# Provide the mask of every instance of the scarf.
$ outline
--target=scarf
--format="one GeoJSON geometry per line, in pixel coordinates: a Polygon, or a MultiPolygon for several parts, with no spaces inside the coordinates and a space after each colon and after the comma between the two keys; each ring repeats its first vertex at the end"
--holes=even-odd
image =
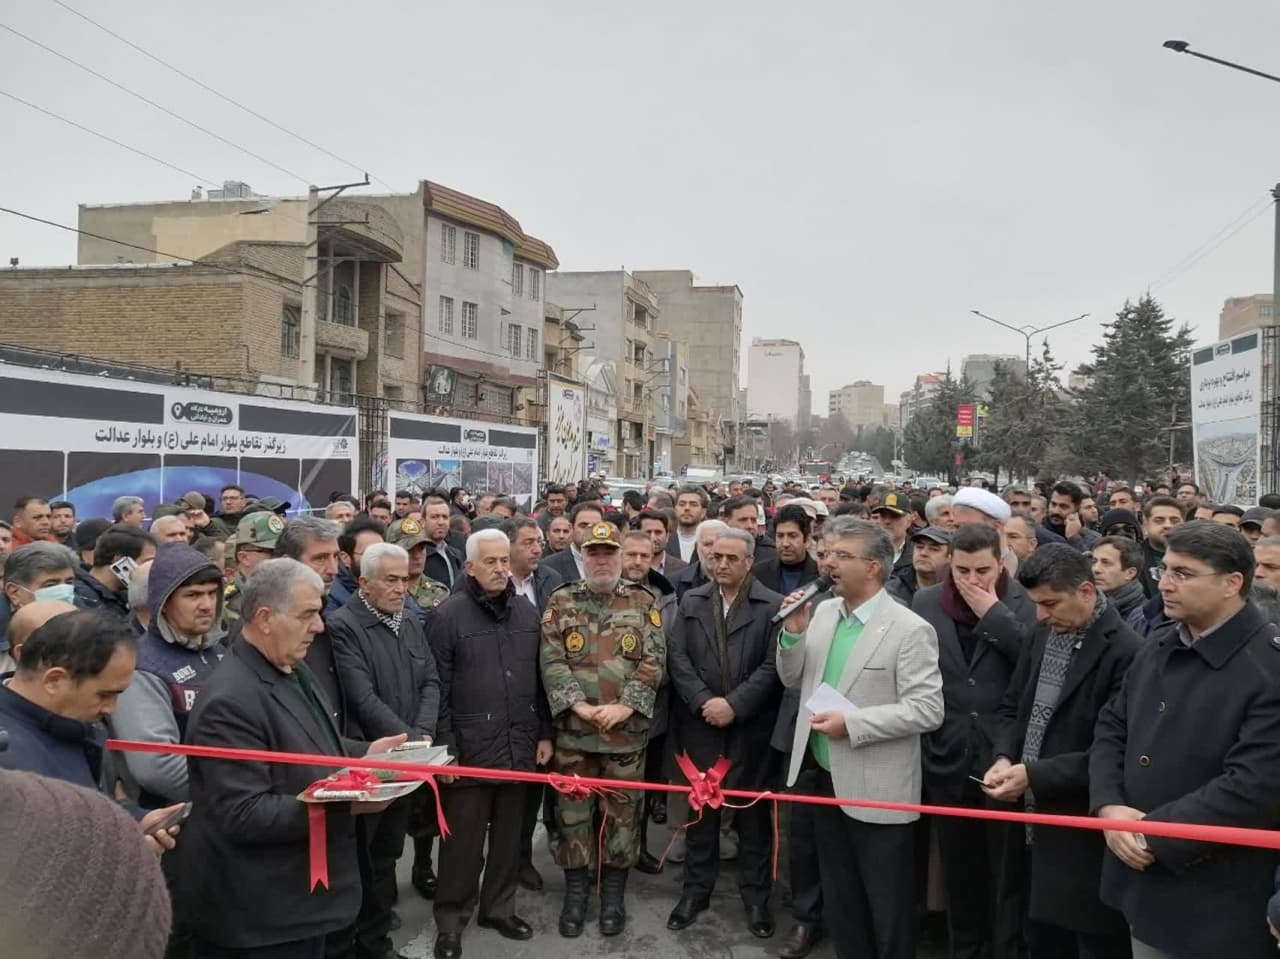
{"type": "Polygon", "coordinates": [[[386,614],[379,610],[370,603],[362,590],[358,590],[358,594],[366,609],[381,623],[389,628],[398,638],[403,618],[403,610],[393,615],[386,614]]]}
{"type": "Polygon", "coordinates": [[[715,622],[717,645],[720,661],[722,682],[721,695],[725,695],[732,690],[729,650],[729,625],[737,616],[740,609],[746,604],[753,580],[752,574],[748,573],[726,613],[722,593],[717,583],[712,592],[713,617],[715,622]]]}
{"type": "MultiPolygon", "coordinates": [[[[940,601],[944,613],[955,622],[970,627],[976,626],[980,618],[971,610],[959,592],[949,570],[942,576],[942,586],[940,601]]],[[[995,585],[995,591],[999,599],[1003,601],[1007,592],[1009,577],[1007,569],[1002,569],[995,585]]]]}
{"type": "MultiPolygon", "coordinates": [[[[1077,630],[1061,633],[1050,630],[1047,637],[1022,751],[1021,762],[1026,766],[1039,760],[1047,725],[1054,714],[1073,655],[1087,633],[1099,620],[1109,605],[1105,594],[1099,592],[1093,613],[1087,623],[1077,630]]],[[[1025,807],[1029,812],[1035,810],[1035,796],[1029,785],[1024,796],[1025,807]]],[[[1026,828],[1027,844],[1033,843],[1033,828],[1029,824],[1026,828]]]]}
{"type": "Polygon", "coordinates": [[[464,587],[476,603],[488,612],[496,621],[501,622],[507,618],[510,597],[515,595],[515,585],[509,578],[504,591],[495,596],[490,596],[472,575],[467,574],[464,587]]]}
{"type": "Polygon", "coordinates": [[[1109,602],[1115,606],[1121,617],[1126,619],[1134,609],[1146,603],[1147,597],[1140,579],[1136,579],[1107,594],[1109,602]]]}

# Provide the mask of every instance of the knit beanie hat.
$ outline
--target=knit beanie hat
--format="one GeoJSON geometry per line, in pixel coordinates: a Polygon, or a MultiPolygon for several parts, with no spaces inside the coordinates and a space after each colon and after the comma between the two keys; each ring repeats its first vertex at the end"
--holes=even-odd
{"type": "Polygon", "coordinates": [[[157,855],[148,848],[138,824],[120,806],[103,795],[62,781],[23,772],[0,771],[0,934],[0,957],[15,959],[162,959],[171,926],[171,906],[157,855]]]}

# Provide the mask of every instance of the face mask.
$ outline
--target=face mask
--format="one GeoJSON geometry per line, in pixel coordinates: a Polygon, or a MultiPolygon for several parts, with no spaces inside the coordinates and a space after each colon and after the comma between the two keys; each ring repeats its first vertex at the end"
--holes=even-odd
{"type": "Polygon", "coordinates": [[[49,586],[43,587],[34,591],[28,590],[36,601],[49,600],[64,602],[70,604],[74,599],[74,586],[70,584],[56,584],[49,586]]]}
{"type": "Polygon", "coordinates": [[[606,505],[610,505],[612,502],[612,498],[611,494],[605,494],[602,498],[602,502],[606,505]]]}

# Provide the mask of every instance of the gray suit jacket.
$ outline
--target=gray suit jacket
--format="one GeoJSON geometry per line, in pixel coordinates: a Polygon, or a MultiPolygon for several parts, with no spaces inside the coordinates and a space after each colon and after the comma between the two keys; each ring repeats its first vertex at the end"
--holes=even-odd
{"type": "MultiPolygon", "coordinates": [[[[834,791],[838,797],[919,804],[921,796],[921,735],[939,728],[944,716],[941,674],[938,663],[938,645],[934,627],[882,591],[875,611],[859,637],[836,687],[856,708],[845,716],[848,737],[829,741],[834,791]]],[[[811,713],[804,705],[821,682],[834,633],[841,615],[842,600],[834,597],[816,608],[808,629],[798,642],[777,652],[777,671],[784,685],[801,687],[800,707],[787,782],[794,786],[802,763],[809,734],[811,713]]],[[[917,814],[842,806],[847,816],[868,823],[897,824],[915,821],[917,814]]]]}

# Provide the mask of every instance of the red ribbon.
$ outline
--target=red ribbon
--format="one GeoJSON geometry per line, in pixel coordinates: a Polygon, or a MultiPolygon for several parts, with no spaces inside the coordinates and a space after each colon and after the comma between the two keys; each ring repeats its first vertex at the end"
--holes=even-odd
{"type": "MultiPolygon", "coordinates": [[[[309,848],[310,876],[309,888],[313,893],[318,885],[328,889],[327,831],[326,816],[323,802],[318,801],[308,804],[309,848]]],[[[351,769],[315,782],[308,786],[304,794],[310,797],[320,790],[362,791],[378,785],[381,781],[375,774],[362,769],[351,769]]]]}
{"type": "Polygon", "coordinates": [[[731,762],[722,755],[706,773],[699,771],[687,754],[683,752],[675,757],[678,766],[690,784],[690,790],[688,800],[691,810],[698,812],[700,821],[702,808],[708,806],[713,809],[718,809],[725,803],[721,785],[731,766],[731,762]]]}

